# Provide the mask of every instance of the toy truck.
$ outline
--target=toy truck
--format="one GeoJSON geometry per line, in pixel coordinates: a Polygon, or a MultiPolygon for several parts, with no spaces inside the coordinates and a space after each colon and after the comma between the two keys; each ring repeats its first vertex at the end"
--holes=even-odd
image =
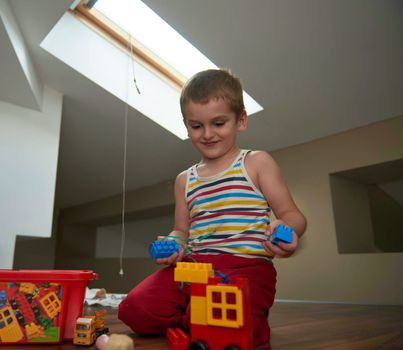
{"type": "Polygon", "coordinates": [[[190,336],[179,328],[168,328],[167,333],[167,339],[168,347],[172,350],[249,350],[253,349],[252,319],[251,312],[248,281],[244,278],[238,278],[228,282],[219,277],[214,277],[213,264],[185,262],[178,262],[175,269],[174,280],[180,282],[190,282],[190,336]]]}
{"type": "Polygon", "coordinates": [[[94,344],[98,336],[99,336],[108,332],[108,329],[104,327],[105,322],[106,310],[96,311],[94,316],[83,316],[78,318],[75,325],[73,343],[77,345],[84,345],[88,346],[94,344]]]}

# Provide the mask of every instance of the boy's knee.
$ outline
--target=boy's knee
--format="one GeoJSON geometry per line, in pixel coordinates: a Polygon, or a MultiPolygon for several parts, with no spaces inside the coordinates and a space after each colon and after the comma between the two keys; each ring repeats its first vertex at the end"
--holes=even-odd
{"type": "Polygon", "coordinates": [[[149,328],[147,320],[151,317],[147,312],[144,303],[135,295],[129,295],[119,304],[118,314],[118,318],[133,330],[137,334],[147,334],[154,333],[149,328]]]}
{"type": "Polygon", "coordinates": [[[259,317],[253,316],[253,332],[254,346],[256,346],[268,343],[270,341],[271,333],[267,317],[259,317]]]}

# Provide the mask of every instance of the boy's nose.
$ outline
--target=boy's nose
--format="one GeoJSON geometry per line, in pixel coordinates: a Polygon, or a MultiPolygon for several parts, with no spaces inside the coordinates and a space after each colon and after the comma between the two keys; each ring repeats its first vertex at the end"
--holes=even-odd
{"type": "Polygon", "coordinates": [[[205,127],[204,130],[203,137],[206,139],[208,139],[212,137],[213,135],[213,133],[210,127],[205,127]]]}

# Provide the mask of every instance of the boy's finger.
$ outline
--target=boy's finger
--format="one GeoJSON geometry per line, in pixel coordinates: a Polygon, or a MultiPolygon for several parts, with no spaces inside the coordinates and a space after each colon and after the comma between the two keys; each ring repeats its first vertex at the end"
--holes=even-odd
{"type": "Polygon", "coordinates": [[[289,244],[281,242],[279,242],[278,246],[283,250],[287,252],[293,252],[295,249],[295,245],[293,244],[289,244]]]}
{"type": "Polygon", "coordinates": [[[179,255],[178,253],[175,253],[173,254],[168,258],[169,264],[170,265],[175,263],[176,262],[179,255]]]}
{"type": "Polygon", "coordinates": [[[178,256],[176,260],[177,262],[182,260],[184,254],[184,250],[182,247],[179,252],[178,256]]]}
{"type": "Polygon", "coordinates": [[[263,242],[263,246],[264,244],[268,249],[271,252],[276,256],[280,256],[281,257],[285,255],[286,253],[285,251],[278,246],[273,244],[269,241],[265,242],[263,242]]]}

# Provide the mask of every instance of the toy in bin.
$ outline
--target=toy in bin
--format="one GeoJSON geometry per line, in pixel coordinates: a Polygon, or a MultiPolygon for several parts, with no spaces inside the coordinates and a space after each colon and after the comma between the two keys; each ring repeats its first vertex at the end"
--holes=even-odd
{"type": "Polygon", "coordinates": [[[85,289],[89,281],[98,278],[93,271],[81,270],[0,270],[0,345],[13,343],[24,344],[53,343],[59,343],[64,340],[71,340],[73,336],[74,324],[77,317],[82,314],[85,289]]]}

